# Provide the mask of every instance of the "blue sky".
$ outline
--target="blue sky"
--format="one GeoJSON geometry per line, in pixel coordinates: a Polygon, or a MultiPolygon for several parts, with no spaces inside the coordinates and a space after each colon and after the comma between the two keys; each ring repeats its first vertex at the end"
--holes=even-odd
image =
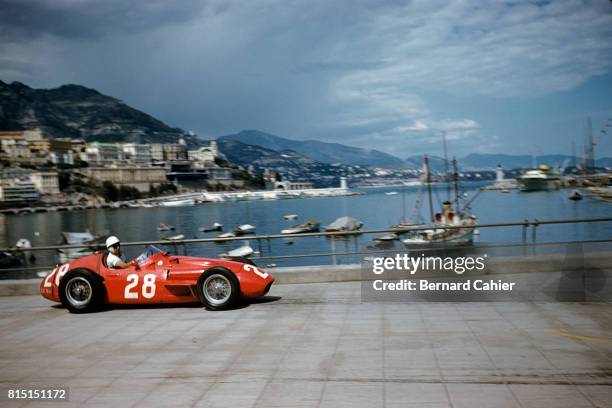
{"type": "MultiPolygon", "coordinates": [[[[612,2],[599,0],[517,1],[435,0],[395,1],[216,1],[179,1],[7,0],[0,3],[0,80],[21,81],[35,87],[52,87],[67,83],[77,83],[100,90],[165,121],[208,138],[252,128],[295,139],[316,139],[378,149],[403,157],[424,153],[439,154],[441,133],[446,131],[450,151],[458,156],[474,152],[511,153],[570,153],[572,139],[581,150],[586,119],[592,116],[595,135],[612,115],[612,2]]],[[[612,156],[612,127],[598,143],[597,156],[612,156]]]]}

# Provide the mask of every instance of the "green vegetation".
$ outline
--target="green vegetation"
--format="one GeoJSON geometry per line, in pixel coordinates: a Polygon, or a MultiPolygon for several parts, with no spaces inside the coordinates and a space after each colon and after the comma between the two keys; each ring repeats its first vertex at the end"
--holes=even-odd
{"type": "Polygon", "coordinates": [[[245,188],[260,189],[265,189],[265,181],[262,174],[253,175],[246,171],[239,171],[232,174],[232,178],[238,180],[243,180],[245,188]]]}
{"type": "Polygon", "coordinates": [[[166,183],[158,185],[152,185],[146,194],[133,187],[124,185],[118,186],[109,181],[100,182],[90,179],[79,173],[64,171],[59,173],[59,186],[61,191],[67,194],[78,193],[99,196],[110,202],[115,201],[123,201],[151,197],[155,197],[160,195],[173,194],[177,193],[177,187],[171,183],[166,183]]]}

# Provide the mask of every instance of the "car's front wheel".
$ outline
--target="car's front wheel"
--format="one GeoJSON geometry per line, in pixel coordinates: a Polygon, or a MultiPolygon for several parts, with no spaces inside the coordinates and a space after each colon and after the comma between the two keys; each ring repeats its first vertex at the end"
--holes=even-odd
{"type": "Polygon", "coordinates": [[[198,281],[197,290],[201,302],[208,308],[212,310],[217,310],[226,309],[234,304],[237,300],[239,296],[239,285],[237,279],[233,273],[226,269],[222,268],[212,268],[203,274],[198,281]]]}
{"type": "Polygon", "coordinates": [[[71,313],[85,313],[99,310],[103,304],[104,300],[104,289],[100,278],[93,273],[87,270],[74,270],[66,274],[59,283],[59,294],[62,305],[66,307],[71,313]]]}

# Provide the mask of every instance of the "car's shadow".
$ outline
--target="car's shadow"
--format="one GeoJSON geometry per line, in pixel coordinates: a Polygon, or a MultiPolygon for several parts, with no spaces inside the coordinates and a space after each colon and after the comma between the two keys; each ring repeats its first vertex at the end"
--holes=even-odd
{"type": "MultiPolygon", "coordinates": [[[[106,305],[102,308],[94,312],[90,312],[87,314],[105,312],[113,310],[150,309],[164,309],[187,308],[194,309],[198,308],[210,310],[199,302],[195,302],[193,303],[158,304],[128,304],[106,305]]],[[[258,298],[247,300],[240,300],[230,307],[220,311],[239,310],[248,307],[252,304],[260,304],[274,302],[280,300],[281,296],[262,296],[258,298]]],[[[53,308],[60,309],[66,309],[60,303],[52,306],[53,308]]]]}

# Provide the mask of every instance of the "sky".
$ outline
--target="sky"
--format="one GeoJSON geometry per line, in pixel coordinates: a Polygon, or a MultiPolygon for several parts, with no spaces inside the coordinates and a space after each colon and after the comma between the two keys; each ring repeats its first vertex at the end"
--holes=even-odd
{"type": "Polygon", "coordinates": [[[255,129],[293,139],[314,139],[380,150],[401,157],[425,153],[440,154],[442,134],[446,134],[449,152],[460,157],[470,153],[536,154],[571,153],[573,141],[581,152],[588,117],[592,120],[597,157],[612,156],[612,114],[612,1],[600,0],[517,1],[443,0],[385,1],[345,0],[164,1],[84,0],[1,0],[0,5],[0,81],[19,81],[36,88],[52,88],[69,82],[95,88],[172,125],[212,138],[246,129],[255,129]]]}

